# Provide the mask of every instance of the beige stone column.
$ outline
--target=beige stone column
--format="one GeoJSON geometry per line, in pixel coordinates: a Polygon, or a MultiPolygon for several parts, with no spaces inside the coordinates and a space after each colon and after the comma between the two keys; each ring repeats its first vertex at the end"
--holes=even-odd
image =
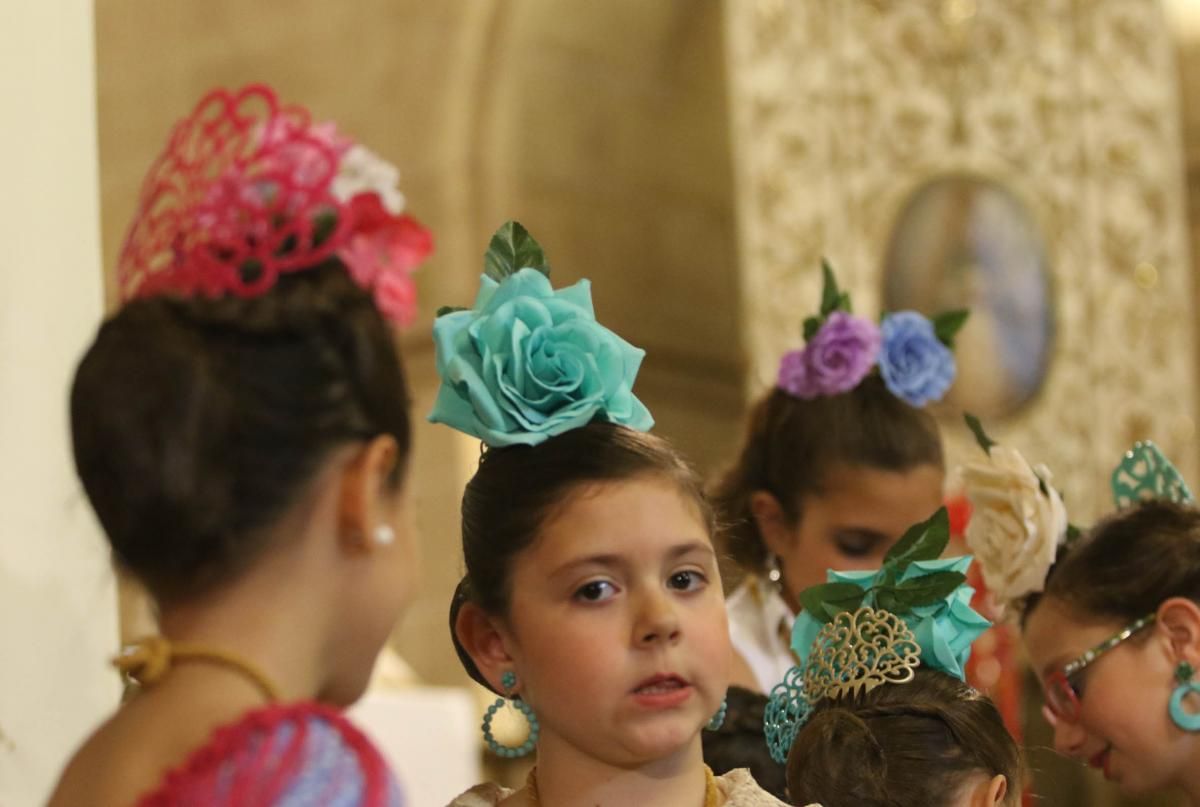
{"type": "Polygon", "coordinates": [[[0,131],[0,239],[5,257],[0,272],[0,647],[0,805],[15,807],[43,803],[70,751],[119,698],[118,681],[105,662],[117,643],[115,591],[106,548],[72,467],[67,412],[68,389],[76,362],[103,314],[100,264],[92,4],[86,0],[47,0],[9,5],[0,34],[0,91],[6,123],[0,131]]]}

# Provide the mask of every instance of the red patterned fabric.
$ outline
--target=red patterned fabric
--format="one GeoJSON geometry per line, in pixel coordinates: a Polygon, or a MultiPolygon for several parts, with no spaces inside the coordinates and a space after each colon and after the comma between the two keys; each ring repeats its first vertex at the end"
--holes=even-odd
{"type": "Polygon", "coordinates": [[[207,743],[195,751],[184,764],[168,773],[157,788],[140,800],[137,807],[181,807],[185,805],[224,805],[242,807],[298,807],[302,805],[350,805],[365,807],[399,807],[402,803],[400,790],[379,751],[338,710],[312,703],[269,706],[249,713],[236,722],[217,729],[207,743]]]}
{"type": "Polygon", "coordinates": [[[328,124],[313,124],[307,109],[282,104],[269,87],[255,84],[234,92],[218,88],[202,98],[191,115],[176,123],[165,148],[147,174],[135,218],[127,234],[116,271],[121,300],[161,293],[254,296],[270,288],[280,274],[312,267],[335,255],[347,263],[357,283],[374,293],[383,314],[406,325],[414,316],[415,293],[409,275],[432,250],[432,235],[412,217],[386,211],[377,192],[368,189],[343,200],[333,191],[340,165],[354,144],[328,124]]]}

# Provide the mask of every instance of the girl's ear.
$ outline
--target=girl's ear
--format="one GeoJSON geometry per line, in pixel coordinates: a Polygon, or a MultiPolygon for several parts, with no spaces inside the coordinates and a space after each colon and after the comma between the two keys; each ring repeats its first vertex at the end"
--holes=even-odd
{"type": "Polygon", "coordinates": [[[794,531],[788,521],[783,507],[776,497],[768,491],[759,490],[751,493],[749,498],[750,510],[760,534],[768,551],[774,555],[783,555],[787,554],[794,540],[794,531]]]}
{"type": "Polygon", "coordinates": [[[338,505],[339,541],[342,547],[350,551],[370,551],[374,544],[371,538],[380,524],[388,524],[389,516],[381,505],[383,494],[398,460],[398,445],[391,435],[381,435],[371,439],[347,464],[342,471],[338,505]]]}
{"type": "Polygon", "coordinates": [[[1006,776],[997,774],[989,779],[982,780],[973,790],[969,801],[970,807],[993,807],[1004,803],[1008,789],[1006,776]]]}
{"type": "Polygon", "coordinates": [[[1172,597],[1165,600],[1159,607],[1156,613],[1157,628],[1166,638],[1169,643],[1173,662],[1187,661],[1194,667],[1200,667],[1200,607],[1188,597],[1172,597]]]}
{"type": "Polygon", "coordinates": [[[509,641],[503,628],[497,619],[472,602],[466,602],[461,607],[455,619],[455,633],[460,644],[474,662],[481,675],[488,681],[494,691],[505,692],[500,680],[505,672],[513,671],[516,665],[513,655],[509,651],[509,641]]]}

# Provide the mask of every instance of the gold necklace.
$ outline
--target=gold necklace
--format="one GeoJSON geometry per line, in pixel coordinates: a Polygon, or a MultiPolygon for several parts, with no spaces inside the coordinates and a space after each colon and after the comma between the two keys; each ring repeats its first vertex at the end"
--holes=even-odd
{"type": "Polygon", "coordinates": [[[124,647],[112,663],[125,677],[144,687],[152,686],[163,678],[174,664],[192,662],[209,663],[227,668],[250,681],[262,694],[269,704],[280,700],[278,687],[256,665],[235,654],[223,650],[185,643],[173,643],[161,636],[151,636],[139,640],[124,647]]]}
{"type": "MultiPolygon", "coordinates": [[[[704,765],[705,779],[705,796],[704,807],[718,807],[720,800],[720,792],[714,774],[709,766],[704,765]]],[[[536,805],[540,804],[540,799],[536,775],[536,766],[530,770],[527,777],[526,784],[532,803],[536,805]]]]}

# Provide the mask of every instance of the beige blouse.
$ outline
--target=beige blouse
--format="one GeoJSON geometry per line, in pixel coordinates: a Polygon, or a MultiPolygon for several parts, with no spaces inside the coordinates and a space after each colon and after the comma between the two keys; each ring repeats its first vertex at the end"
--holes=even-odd
{"type": "MultiPolygon", "coordinates": [[[[716,782],[724,797],[723,803],[728,807],[789,807],[786,803],[779,800],[759,787],[746,769],[739,769],[717,777],[716,782]]],[[[447,807],[494,807],[515,791],[489,783],[476,786],[452,801],[447,807]]],[[[808,807],[820,807],[820,805],[808,805],[808,807]]]]}

